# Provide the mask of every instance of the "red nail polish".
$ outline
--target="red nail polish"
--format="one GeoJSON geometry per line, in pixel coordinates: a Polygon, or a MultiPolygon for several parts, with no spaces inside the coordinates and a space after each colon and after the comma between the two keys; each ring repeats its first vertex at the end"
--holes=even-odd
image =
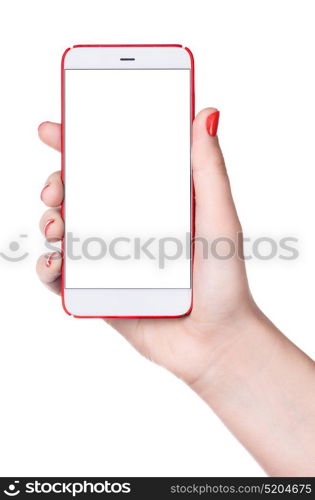
{"type": "Polygon", "coordinates": [[[42,200],[42,196],[44,191],[48,188],[50,184],[48,184],[50,183],[46,184],[42,190],[40,195],[40,199],[42,200]]]}
{"type": "Polygon", "coordinates": [[[50,267],[51,264],[53,260],[57,260],[58,256],[58,253],[57,252],[53,252],[47,255],[46,264],[45,262],[46,266],[46,267],[50,267]]]}
{"type": "Polygon", "coordinates": [[[47,236],[46,234],[49,226],[56,220],[54,219],[49,219],[45,224],[43,230],[45,237],[47,236]]]}
{"type": "Polygon", "coordinates": [[[221,112],[217,111],[208,116],[206,122],[206,127],[208,132],[210,136],[214,137],[216,135],[218,127],[220,113],[221,112]]]}

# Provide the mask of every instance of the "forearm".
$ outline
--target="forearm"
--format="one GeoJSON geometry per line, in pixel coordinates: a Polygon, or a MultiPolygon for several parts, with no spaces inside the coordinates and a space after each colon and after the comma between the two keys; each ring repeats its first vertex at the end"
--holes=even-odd
{"type": "Polygon", "coordinates": [[[263,315],[257,314],[249,322],[233,347],[227,352],[219,354],[214,366],[195,382],[192,388],[206,401],[237,438],[257,460],[269,475],[276,476],[315,476],[315,363],[285,337],[263,315]]]}

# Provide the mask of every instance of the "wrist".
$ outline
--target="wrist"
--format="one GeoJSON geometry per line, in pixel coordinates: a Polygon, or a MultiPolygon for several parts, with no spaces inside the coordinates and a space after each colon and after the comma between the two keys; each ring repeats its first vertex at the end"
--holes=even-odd
{"type": "Polygon", "coordinates": [[[255,315],[248,317],[243,332],[229,348],[220,352],[208,370],[192,384],[191,388],[203,398],[236,437],[252,454],[269,474],[279,476],[308,476],[314,474],[314,426],[315,404],[310,395],[315,382],[315,370],[314,363],[282,334],[259,310],[255,315]]]}
{"type": "Polygon", "coordinates": [[[197,377],[188,384],[197,394],[211,404],[218,394],[221,398],[225,394],[228,398],[229,392],[233,393],[242,380],[247,380],[266,369],[272,356],[283,336],[256,306],[251,311],[239,317],[216,332],[216,342],[213,342],[211,360],[205,370],[197,377]]]}

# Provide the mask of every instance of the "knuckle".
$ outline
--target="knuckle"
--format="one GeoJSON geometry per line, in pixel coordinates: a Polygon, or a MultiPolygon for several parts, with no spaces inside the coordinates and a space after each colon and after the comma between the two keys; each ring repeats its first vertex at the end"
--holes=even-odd
{"type": "Polygon", "coordinates": [[[61,171],[59,170],[54,172],[53,172],[50,177],[51,179],[52,180],[61,181],[61,171]]]}

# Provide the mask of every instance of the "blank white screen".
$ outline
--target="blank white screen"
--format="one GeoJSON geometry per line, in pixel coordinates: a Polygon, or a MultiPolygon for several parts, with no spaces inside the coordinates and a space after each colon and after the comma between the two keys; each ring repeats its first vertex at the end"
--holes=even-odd
{"type": "MultiPolygon", "coordinates": [[[[190,71],[185,69],[165,70],[65,70],[65,232],[65,288],[190,288],[190,259],[186,252],[191,219],[190,196],[190,71]],[[175,260],[165,259],[161,267],[159,245],[160,239],[172,237],[183,244],[183,252],[175,260]],[[140,251],[140,258],[136,258],[135,239],[144,244],[150,238],[154,238],[154,242],[147,247],[154,259],[140,251]],[[114,238],[129,238],[115,243],[115,254],[124,259],[112,257],[108,249],[114,238]],[[70,255],[69,233],[80,241],[73,243],[70,255]],[[107,250],[103,257],[104,248],[99,239],[105,242],[107,250]]],[[[180,246],[167,240],[164,244],[168,255],[178,253],[180,246]]]]}

